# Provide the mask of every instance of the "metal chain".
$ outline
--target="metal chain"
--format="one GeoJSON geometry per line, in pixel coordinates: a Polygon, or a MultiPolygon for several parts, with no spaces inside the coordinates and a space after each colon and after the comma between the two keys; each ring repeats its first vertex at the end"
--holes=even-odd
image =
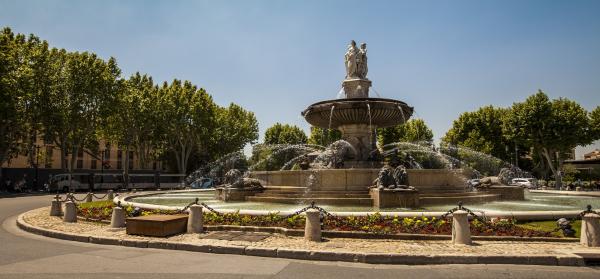
{"type": "Polygon", "coordinates": [[[75,195],[73,194],[71,194],[71,197],[73,201],[76,201],[81,202],[86,200],[86,197],[85,197],[81,199],[79,199],[75,198],[75,195]]]}
{"type": "Polygon", "coordinates": [[[222,215],[223,214],[219,212],[214,209],[203,202],[199,204],[201,205],[213,213],[218,215],[222,215]]]}
{"type": "Polygon", "coordinates": [[[179,210],[179,213],[183,213],[184,212],[193,205],[197,205],[199,200],[199,198],[195,198],[195,201],[190,203],[183,208],[184,209],[179,210]]]}
{"type": "Polygon", "coordinates": [[[579,216],[580,220],[585,214],[591,213],[595,214],[600,215],[600,212],[592,210],[592,206],[591,205],[587,205],[585,210],[580,213],[579,212],[579,216]]]}
{"type": "Polygon", "coordinates": [[[108,195],[108,193],[107,193],[103,196],[99,197],[96,195],[92,193],[92,196],[97,199],[103,199],[107,197],[108,195]]]}
{"type": "Polygon", "coordinates": [[[322,207],[316,206],[314,201],[312,201],[310,205],[295,212],[285,217],[286,219],[291,217],[299,215],[305,212],[310,209],[314,209],[318,210],[321,214],[326,216],[329,217],[333,217],[334,215],[328,212],[324,209],[322,207]]]}
{"type": "Polygon", "coordinates": [[[68,193],[65,197],[65,199],[61,199],[60,197],[61,196],[57,194],[54,199],[57,201],[62,202],[60,203],[65,202],[70,200],[70,197],[68,193]]]}
{"type": "Polygon", "coordinates": [[[482,218],[469,209],[465,207],[463,207],[463,205],[462,201],[459,201],[457,207],[451,209],[441,216],[442,220],[443,219],[447,218],[447,216],[453,213],[458,210],[462,210],[466,211],[469,215],[471,215],[476,219],[482,222],[486,222],[486,219],[485,214],[483,218],[482,218]]]}

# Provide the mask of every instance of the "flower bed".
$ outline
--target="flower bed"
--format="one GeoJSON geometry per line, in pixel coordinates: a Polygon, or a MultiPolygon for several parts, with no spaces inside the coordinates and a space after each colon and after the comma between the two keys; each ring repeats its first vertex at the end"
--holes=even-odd
{"type": "MultiPolygon", "coordinates": [[[[90,221],[107,221],[111,220],[112,210],[115,204],[111,201],[93,201],[95,202],[84,203],[80,203],[77,207],[77,214],[78,216],[90,221]]],[[[126,210],[127,216],[144,216],[156,214],[177,214],[177,211],[157,210],[153,210],[141,209],[137,210],[131,206],[127,206],[123,208],[126,210]]]]}
{"type": "MultiPolygon", "coordinates": [[[[350,216],[346,217],[336,216],[327,217],[323,221],[323,229],[329,231],[358,231],[385,235],[405,233],[412,234],[450,235],[452,230],[450,219],[419,217],[405,218],[389,216],[382,216],[379,212],[365,216],[350,216]]],[[[244,226],[277,227],[292,229],[304,229],[305,218],[302,214],[286,217],[273,213],[266,215],[249,215],[234,213],[217,214],[209,211],[204,213],[204,225],[225,225],[244,226]]],[[[513,219],[494,219],[485,223],[474,218],[470,222],[472,235],[489,236],[549,237],[557,237],[557,235],[547,230],[535,229],[518,223],[513,219]]],[[[83,203],[78,206],[78,215],[86,219],[95,221],[110,220],[113,206],[112,202],[108,201],[83,203]]],[[[125,207],[128,216],[143,216],[155,214],[175,214],[180,212],[174,211],[137,209],[130,207],[125,207]]]]}

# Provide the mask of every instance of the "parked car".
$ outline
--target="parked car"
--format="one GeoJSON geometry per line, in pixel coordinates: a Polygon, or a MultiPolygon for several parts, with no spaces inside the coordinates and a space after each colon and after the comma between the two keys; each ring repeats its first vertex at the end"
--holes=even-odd
{"type": "Polygon", "coordinates": [[[536,188],[536,187],[535,183],[531,182],[533,181],[532,178],[516,178],[512,179],[511,185],[525,187],[523,188],[531,189],[536,188]]]}
{"type": "Polygon", "coordinates": [[[202,189],[213,188],[215,184],[215,182],[213,179],[209,178],[199,178],[190,184],[190,187],[193,189],[202,189]]]}

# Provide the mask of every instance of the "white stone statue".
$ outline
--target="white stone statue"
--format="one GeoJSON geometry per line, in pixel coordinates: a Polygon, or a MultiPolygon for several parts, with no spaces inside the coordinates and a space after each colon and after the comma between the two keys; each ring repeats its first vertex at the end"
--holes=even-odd
{"type": "Polygon", "coordinates": [[[357,56],[359,55],[359,51],[354,40],[352,40],[349,46],[345,55],[346,75],[346,79],[358,78],[357,77],[357,56]]]}
{"type": "Polygon", "coordinates": [[[362,79],[366,79],[367,74],[368,70],[367,63],[367,54],[366,43],[362,43],[357,57],[357,76],[362,79]]]}
{"type": "Polygon", "coordinates": [[[353,39],[349,45],[345,55],[346,75],[346,79],[366,79],[367,74],[368,70],[367,63],[367,56],[366,43],[362,43],[360,49],[356,48],[356,43],[353,39]]]}

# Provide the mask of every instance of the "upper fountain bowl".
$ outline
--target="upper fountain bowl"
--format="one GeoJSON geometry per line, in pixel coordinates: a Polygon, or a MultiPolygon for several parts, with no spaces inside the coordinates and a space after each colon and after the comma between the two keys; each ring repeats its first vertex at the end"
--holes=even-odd
{"type": "Polygon", "coordinates": [[[381,98],[351,98],[349,99],[337,99],[318,102],[311,105],[302,112],[303,117],[312,125],[322,128],[337,128],[342,125],[363,124],[379,127],[389,127],[404,123],[413,115],[413,107],[408,106],[406,103],[398,100],[381,98]]]}

